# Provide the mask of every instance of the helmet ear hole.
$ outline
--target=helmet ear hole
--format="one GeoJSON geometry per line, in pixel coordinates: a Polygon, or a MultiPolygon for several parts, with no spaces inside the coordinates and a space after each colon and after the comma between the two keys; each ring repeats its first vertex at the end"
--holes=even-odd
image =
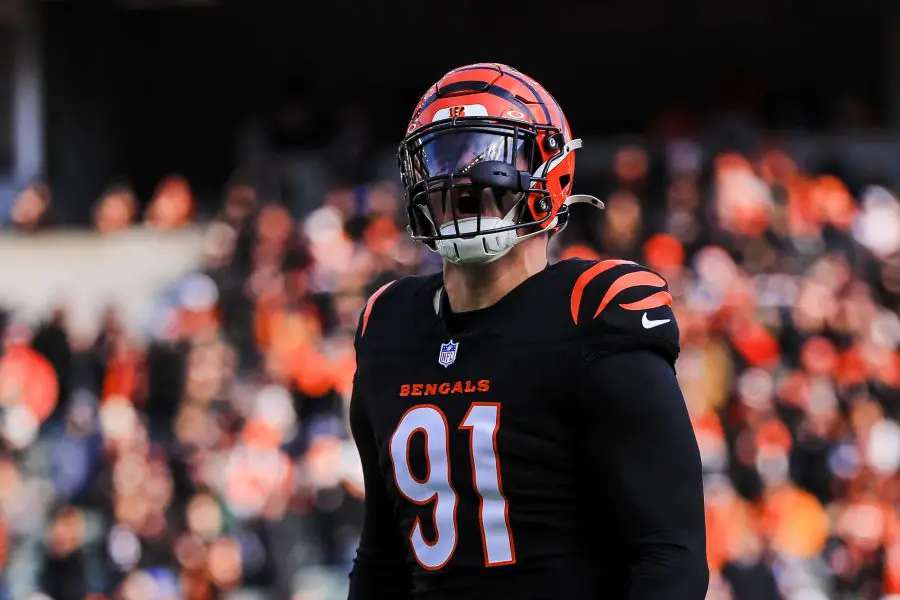
{"type": "Polygon", "coordinates": [[[564,174],[559,177],[559,185],[561,190],[565,190],[570,184],[572,179],[570,174],[564,174]]]}

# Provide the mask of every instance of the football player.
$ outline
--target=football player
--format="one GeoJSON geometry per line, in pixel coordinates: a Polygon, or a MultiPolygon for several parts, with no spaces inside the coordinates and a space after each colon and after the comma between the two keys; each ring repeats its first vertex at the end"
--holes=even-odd
{"type": "Polygon", "coordinates": [[[696,441],[674,371],[679,336],[665,280],[632,261],[569,261],[548,265],[548,237],[566,226],[571,203],[602,205],[595,197],[571,195],[576,151],[580,146],[555,99],[537,82],[509,66],[484,63],[451,70],[426,92],[416,107],[398,153],[411,235],[444,258],[442,274],[401,279],[382,286],[367,302],[356,337],[357,369],[350,409],[351,426],[365,473],[365,523],[350,579],[350,600],[421,598],[703,600],[708,582],[700,459],[696,441]]]}

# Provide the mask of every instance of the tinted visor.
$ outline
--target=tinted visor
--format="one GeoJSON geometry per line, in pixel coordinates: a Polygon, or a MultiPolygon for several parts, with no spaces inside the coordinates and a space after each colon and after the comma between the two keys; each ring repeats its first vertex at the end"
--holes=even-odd
{"type": "Polygon", "coordinates": [[[460,176],[464,179],[467,169],[482,161],[501,161],[514,165],[517,170],[528,171],[532,161],[532,146],[530,137],[508,133],[465,130],[451,130],[423,136],[409,145],[409,153],[411,184],[415,185],[428,179],[451,176],[460,176]]]}

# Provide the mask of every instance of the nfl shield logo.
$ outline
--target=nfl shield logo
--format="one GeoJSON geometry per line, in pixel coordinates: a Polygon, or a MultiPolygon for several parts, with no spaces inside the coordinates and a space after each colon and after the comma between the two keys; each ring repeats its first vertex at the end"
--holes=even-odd
{"type": "Polygon", "coordinates": [[[449,367],[455,361],[459,344],[451,340],[447,343],[442,343],[440,349],[439,358],[438,360],[439,364],[445,367],[449,367]]]}

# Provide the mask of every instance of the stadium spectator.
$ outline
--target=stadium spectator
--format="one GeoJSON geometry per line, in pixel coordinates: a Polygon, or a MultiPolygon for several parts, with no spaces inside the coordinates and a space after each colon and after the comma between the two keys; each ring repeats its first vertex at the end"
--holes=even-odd
{"type": "MultiPolygon", "coordinates": [[[[299,223],[286,206],[263,197],[244,180],[228,184],[220,211],[206,227],[202,265],[159,296],[159,316],[145,341],[109,313],[93,347],[70,345],[61,311],[35,333],[14,322],[5,329],[6,350],[1,361],[0,560],[10,590],[42,590],[56,599],[94,594],[141,597],[211,598],[230,591],[262,590],[274,598],[339,598],[359,530],[361,483],[344,416],[354,368],[352,336],[367,296],[387,279],[436,268],[431,256],[403,235],[402,201],[393,182],[334,190],[299,223]]],[[[678,371],[698,439],[706,478],[710,599],[878,599],[900,591],[900,354],[900,270],[900,201],[885,187],[854,188],[831,174],[806,172],[786,150],[711,153],[697,142],[677,137],[659,156],[633,143],[616,153],[605,195],[607,211],[598,221],[579,221],[551,242],[556,256],[637,259],[666,275],[683,335],[678,371]]],[[[161,184],[146,214],[149,226],[170,229],[191,223],[193,199],[187,181],[173,177],[161,184]]],[[[104,195],[97,212],[99,231],[118,230],[132,222],[127,190],[104,195]]]]}

